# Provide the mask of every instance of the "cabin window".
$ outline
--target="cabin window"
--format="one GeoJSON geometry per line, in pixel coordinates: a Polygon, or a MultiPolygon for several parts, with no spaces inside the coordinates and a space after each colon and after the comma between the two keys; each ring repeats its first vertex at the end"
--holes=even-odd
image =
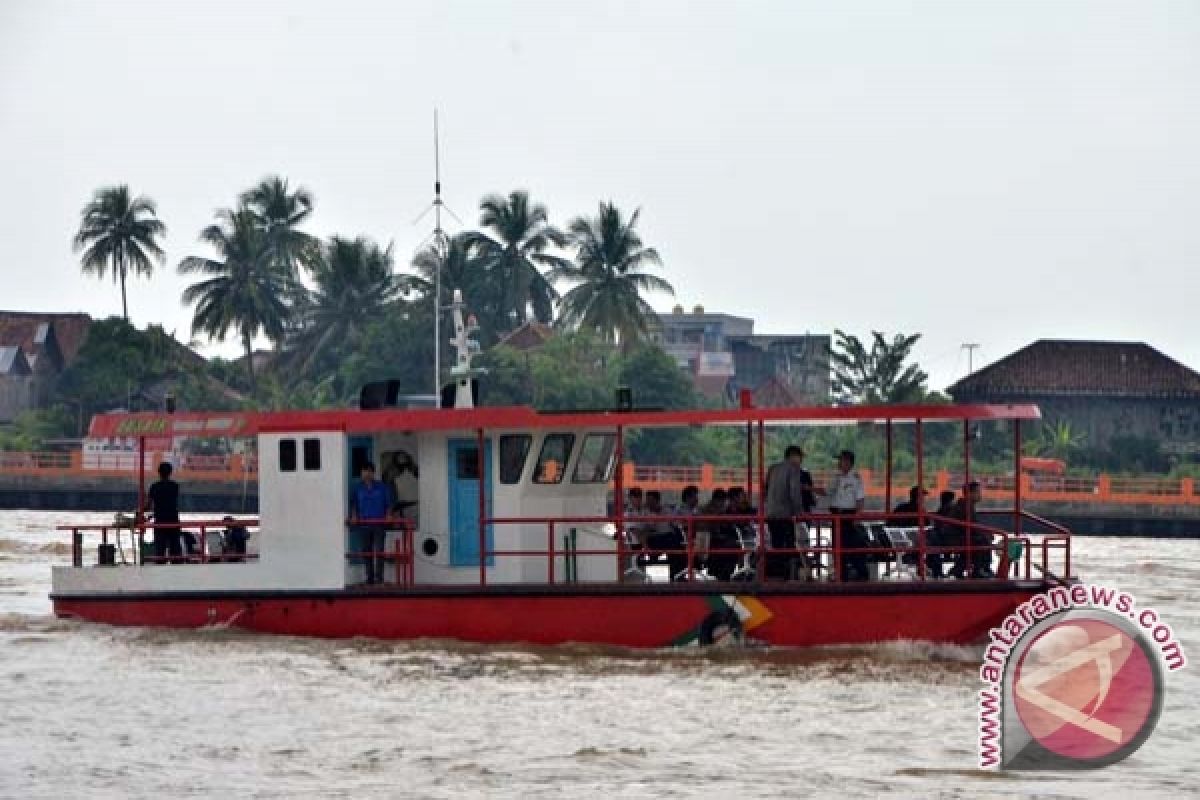
{"type": "Polygon", "coordinates": [[[614,463],[615,443],[615,435],[610,433],[590,434],[585,437],[573,476],[573,483],[594,483],[607,482],[610,478],[614,463]]]}
{"type": "Polygon", "coordinates": [[[281,472],[292,472],[296,471],[297,465],[297,448],[295,439],[284,439],[279,441],[279,468],[281,472]]]}
{"type": "Polygon", "coordinates": [[[562,481],[573,444],[575,438],[573,434],[558,433],[546,435],[538,459],[533,479],[535,484],[557,484],[562,481]]]}
{"type": "Polygon", "coordinates": [[[500,437],[499,445],[500,467],[500,481],[504,484],[514,484],[520,481],[531,445],[532,436],[527,434],[521,435],[505,435],[500,437]]]}
{"type": "Polygon", "coordinates": [[[304,470],[309,471],[318,471],[321,469],[320,446],[320,441],[317,439],[305,439],[303,442],[303,462],[304,470]]]}

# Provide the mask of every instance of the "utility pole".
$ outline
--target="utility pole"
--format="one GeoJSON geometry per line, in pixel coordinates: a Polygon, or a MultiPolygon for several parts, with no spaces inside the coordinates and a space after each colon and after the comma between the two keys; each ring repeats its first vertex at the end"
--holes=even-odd
{"type": "Polygon", "coordinates": [[[967,351],[968,364],[967,375],[973,374],[973,357],[974,351],[980,347],[980,343],[963,343],[960,348],[967,351]]]}

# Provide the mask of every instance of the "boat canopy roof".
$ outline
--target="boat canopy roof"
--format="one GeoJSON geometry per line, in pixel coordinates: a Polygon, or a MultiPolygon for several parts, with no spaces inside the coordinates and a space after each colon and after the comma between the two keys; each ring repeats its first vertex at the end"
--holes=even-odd
{"type": "Polygon", "coordinates": [[[974,420],[1037,420],[1042,417],[1036,404],[989,405],[965,405],[800,406],[776,408],[743,408],[714,410],[538,411],[529,407],[484,407],[469,409],[408,409],[253,412],[144,412],[95,415],[88,433],[93,437],[163,436],[194,437],[249,437],[261,432],[343,431],[350,434],[394,430],[410,432],[472,430],[534,430],[556,428],[643,428],[709,425],[737,425],[746,423],[824,425],[895,422],[974,420]]]}

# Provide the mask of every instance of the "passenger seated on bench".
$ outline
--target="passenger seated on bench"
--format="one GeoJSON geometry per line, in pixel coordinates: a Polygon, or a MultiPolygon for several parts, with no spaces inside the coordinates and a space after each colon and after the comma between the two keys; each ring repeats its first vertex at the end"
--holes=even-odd
{"type": "Polygon", "coordinates": [[[893,509],[893,514],[902,515],[889,520],[889,525],[893,527],[917,527],[918,519],[910,515],[916,514],[923,509],[923,498],[928,495],[928,491],[919,486],[912,486],[909,492],[909,499],[896,505],[893,509]]]}
{"type": "MultiPolygon", "coordinates": [[[[994,574],[991,564],[992,560],[992,552],[990,548],[993,542],[991,534],[965,524],[959,524],[952,526],[956,529],[955,544],[965,544],[969,541],[973,549],[968,560],[966,550],[955,553],[955,566],[952,574],[958,578],[963,578],[969,561],[972,578],[993,578],[994,574]]],[[[972,481],[964,487],[962,497],[954,504],[949,516],[964,523],[976,523],[976,506],[982,498],[981,486],[978,481],[972,481]]]]}
{"type": "Polygon", "coordinates": [[[228,524],[224,532],[224,551],[227,557],[225,560],[235,562],[242,562],[246,553],[249,535],[245,527],[237,524],[233,516],[225,516],[222,520],[228,524]]]}
{"type": "Polygon", "coordinates": [[[756,510],[752,505],[748,494],[744,488],[740,486],[735,486],[727,489],[727,494],[729,501],[729,513],[740,516],[749,516],[755,514],[756,510]]]}
{"type": "MultiPolygon", "coordinates": [[[[897,504],[893,509],[893,513],[898,516],[888,519],[887,526],[895,528],[906,528],[917,529],[920,520],[914,516],[920,511],[924,510],[924,498],[928,495],[928,491],[919,486],[911,486],[909,493],[908,500],[897,504]]],[[[918,555],[912,553],[908,553],[903,555],[903,563],[910,564],[917,564],[918,555]]],[[[912,535],[911,541],[915,546],[919,540],[917,535],[912,535]]]]}
{"type": "MultiPolygon", "coordinates": [[[[685,542],[679,528],[666,521],[643,523],[639,528],[644,532],[642,540],[644,549],[655,557],[660,553],[666,551],[669,574],[672,578],[686,568],[685,542]]],[[[645,494],[645,516],[667,516],[669,512],[663,507],[661,492],[652,490],[645,494]]]]}
{"type": "Polygon", "coordinates": [[[644,499],[643,490],[639,487],[633,487],[628,490],[626,502],[624,508],[624,514],[627,516],[640,516],[644,514],[644,499]]]}
{"type": "MultiPolygon", "coordinates": [[[[927,545],[932,548],[940,548],[945,547],[953,543],[954,534],[951,532],[949,524],[940,519],[936,519],[927,538],[927,545]]],[[[944,578],[944,563],[949,559],[949,555],[939,552],[927,553],[926,564],[929,575],[936,579],[944,578]]],[[[952,490],[945,490],[939,494],[939,505],[934,513],[939,517],[948,517],[951,513],[955,502],[956,496],[952,490]]]]}
{"type": "MultiPolygon", "coordinates": [[[[697,547],[698,563],[706,566],[710,575],[719,580],[729,580],[738,564],[739,556],[734,553],[709,553],[714,549],[721,550],[738,548],[739,541],[731,523],[721,521],[705,520],[697,525],[697,547]]],[[[709,502],[701,512],[703,516],[720,516],[729,514],[728,493],[723,489],[714,489],[709,502]]]]}

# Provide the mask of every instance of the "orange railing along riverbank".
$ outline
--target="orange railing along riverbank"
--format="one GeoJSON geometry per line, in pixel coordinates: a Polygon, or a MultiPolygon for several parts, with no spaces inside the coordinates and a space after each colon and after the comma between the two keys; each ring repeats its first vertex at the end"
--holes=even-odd
{"type": "MultiPolygon", "coordinates": [[[[1183,506],[1200,507],[1200,496],[1194,478],[1138,477],[1100,475],[1087,477],[1024,474],[1021,478],[1021,498],[1030,502],[1112,505],[1183,506]]],[[[29,475],[51,477],[133,477],[137,467],[137,455],[127,453],[28,452],[0,452],[0,475],[29,475]]],[[[676,492],[695,484],[704,494],[717,487],[745,486],[747,478],[745,467],[725,467],[708,464],[694,467],[641,465],[625,462],[622,486],[676,492]]],[[[255,457],[236,455],[187,455],[178,463],[176,477],[183,481],[257,481],[257,463],[255,457]]],[[[989,500],[1014,500],[1013,475],[972,472],[971,478],[980,481],[989,500]]],[[[926,476],[926,487],[934,499],[941,490],[961,488],[963,474],[942,470],[926,476]]],[[[868,496],[880,501],[886,500],[885,476],[879,471],[861,469],[868,496]]],[[[914,474],[894,473],[891,495],[894,504],[905,498],[915,479],[914,474]]],[[[149,451],[145,456],[147,475],[152,475],[165,454],[149,451]]],[[[813,471],[817,486],[828,485],[832,472],[813,471]]],[[[759,491],[753,476],[753,491],[759,491]]]]}
{"type": "MultiPolygon", "coordinates": [[[[125,452],[102,453],[62,452],[20,452],[0,451],[0,475],[17,475],[70,478],[105,477],[133,477],[137,471],[137,454],[125,452]]],[[[176,477],[182,480],[197,481],[225,481],[236,482],[257,480],[257,463],[255,458],[235,454],[231,455],[186,455],[176,463],[176,477]]],[[[161,460],[170,460],[162,453],[148,451],[145,455],[146,473],[152,476],[161,460]]]]}

